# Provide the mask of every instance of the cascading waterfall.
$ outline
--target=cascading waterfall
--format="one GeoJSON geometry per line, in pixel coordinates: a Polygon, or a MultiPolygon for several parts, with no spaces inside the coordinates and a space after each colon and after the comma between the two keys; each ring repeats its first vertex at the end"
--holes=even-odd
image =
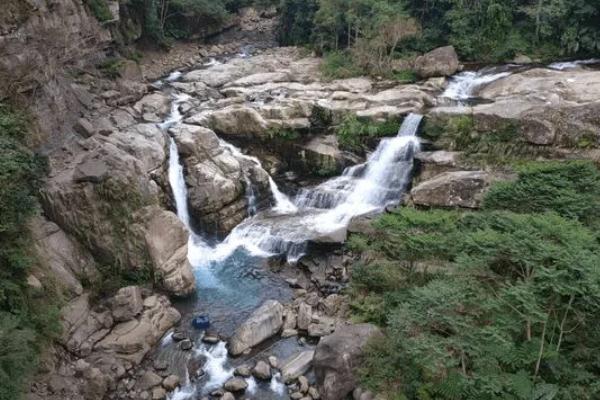
{"type": "MultiPolygon", "coordinates": [[[[292,204],[287,197],[278,198],[278,190],[272,181],[272,190],[277,203],[272,210],[258,213],[255,217],[247,219],[235,228],[223,242],[216,246],[210,255],[192,251],[192,264],[208,258],[212,261],[227,259],[235,250],[241,247],[253,255],[262,256],[285,254],[289,262],[295,262],[305,253],[308,242],[322,237],[339,237],[338,232],[344,229],[352,217],[381,209],[391,204],[397,204],[410,179],[413,163],[412,157],[419,147],[419,141],[415,136],[422,119],[422,115],[410,114],[405,119],[396,137],[383,139],[377,148],[370,156],[364,166],[347,169],[343,176],[328,181],[311,190],[304,191],[296,200],[296,205],[292,204]]],[[[229,145],[230,151],[239,151],[233,146],[229,145]]],[[[254,157],[242,156],[249,159],[254,157]]]]}
{"type": "Polygon", "coordinates": [[[462,102],[473,98],[476,91],[483,86],[502,78],[509,76],[512,73],[508,71],[497,72],[497,70],[493,68],[485,68],[478,71],[469,71],[463,72],[452,77],[448,86],[441,97],[452,100],[462,102]]]}
{"type": "Polygon", "coordinates": [[[557,62],[549,64],[548,68],[561,71],[569,69],[575,68],[582,65],[589,65],[600,64],[600,59],[594,58],[593,59],[579,60],[563,62],[557,62]]]}
{"type": "Polygon", "coordinates": [[[254,189],[253,184],[250,179],[246,173],[243,174],[245,185],[245,189],[247,202],[248,204],[247,208],[249,217],[255,215],[257,211],[257,203],[256,194],[254,189]]]}
{"type": "Polygon", "coordinates": [[[176,143],[174,139],[170,137],[170,139],[169,172],[168,170],[169,181],[175,200],[178,217],[189,230],[190,228],[190,219],[187,202],[187,188],[185,182],[183,170],[183,166],[180,164],[179,155],[176,143]]]}

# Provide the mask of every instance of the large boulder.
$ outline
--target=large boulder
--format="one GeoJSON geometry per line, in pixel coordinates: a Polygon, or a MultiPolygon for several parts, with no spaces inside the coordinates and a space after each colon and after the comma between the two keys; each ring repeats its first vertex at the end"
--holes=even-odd
{"type": "Polygon", "coordinates": [[[234,356],[238,355],[278,333],[281,329],[283,325],[283,306],[278,302],[274,300],[268,300],[252,313],[249,318],[238,327],[229,342],[229,352],[234,356]]]}
{"type": "Polygon", "coordinates": [[[117,322],[125,322],[131,320],[141,314],[143,307],[143,302],[141,288],[136,286],[130,286],[119,289],[117,293],[110,301],[110,307],[112,312],[113,320],[117,322]]]}
{"type": "Polygon", "coordinates": [[[479,208],[483,199],[485,194],[493,182],[498,180],[499,176],[483,171],[455,171],[443,173],[421,183],[411,190],[411,198],[413,203],[418,206],[435,207],[450,207],[479,208]]]}
{"type": "Polygon", "coordinates": [[[292,381],[298,378],[307,372],[311,367],[313,360],[315,352],[312,350],[308,350],[293,355],[283,362],[281,369],[282,377],[283,381],[287,383],[292,381]]]}
{"type": "Polygon", "coordinates": [[[175,139],[187,172],[186,181],[188,188],[188,200],[191,214],[203,229],[212,233],[226,234],[246,218],[248,214],[248,206],[246,195],[247,185],[251,185],[259,203],[266,201],[270,198],[269,179],[268,174],[258,165],[249,159],[234,152],[223,144],[212,130],[198,126],[182,124],[169,130],[175,139]]]}
{"type": "Polygon", "coordinates": [[[414,69],[418,75],[424,78],[439,76],[450,76],[457,72],[460,66],[457,54],[453,46],[445,46],[433,50],[421,56],[417,57],[414,64],[414,69]]]}
{"type": "Polygon", "coordinates": [[[360,324],[341,327],[334,333],[321,339],[315,350],[313,365],[319,392],[323,400],[343,400],[357,387],[357,379],[354,371],[360,364],[365,346],[371,338],[381,335],[380,329],[370,324],[360,324]]]}
{"type": "Polygon", "coordinates": [[[168,293],[178,296],[185,296],[194,292],[196,285],[195,278],[190,264],[187,257],[187,246],[189,233],[175,214],[157,207],[149,207],[145,219],[146,223],[145,238],[149,253],[154,265],[156,273],[163,287],[168,293]]]}

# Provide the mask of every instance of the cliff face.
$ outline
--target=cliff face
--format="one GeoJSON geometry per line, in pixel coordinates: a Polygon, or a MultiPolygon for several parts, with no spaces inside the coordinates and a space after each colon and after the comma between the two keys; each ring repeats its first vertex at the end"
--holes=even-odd
{"type": "Polygon", "coordinates": [[[61,143],[69,133],[64,127],[71,127],[84,106],[83,94],[73,83],[70,75],[103,57],[103,50],[109,46],[113,38],[109,30],[119,22],[119,2],[113,2],[111,9],[115,18],[110,24],[101,25],[85,6],[82,0],[6,0],[0,18],[0,100],[4,98],[18,98],[38,121],[38,134],[33,140],[32,146],[43,149],[52,147],[61,143]]]}

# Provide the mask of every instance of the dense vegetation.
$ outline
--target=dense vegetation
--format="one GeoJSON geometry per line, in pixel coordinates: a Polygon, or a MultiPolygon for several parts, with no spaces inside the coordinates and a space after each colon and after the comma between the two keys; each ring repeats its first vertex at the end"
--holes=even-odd
{"type": "Polygon", "coordinates": [[[19,397],[24,383],[34,370],[38,352],[45,343],[57,335],[59,331],[58,309],[52,287],[51,281],[45,281],[43,290],[27,286],[27,277],[35,262],[31,250],[31,241],[27,227],[28,220],[37,209],[36,193],[46,169],[44,160],[32,153],[24,144],[27,139],[27,119],[7,106],[0,104],[0,209],[2,213],[0,222],[0,399],[14,399],[19,397]]]}
{"type": "Polygon", "coordinates": [[[388,333],[385,340],[372,344],[362,374],[364,384],[373,389],[388,394],[390,399],[570,399],[595,399],[600,397],[598,348],[600,341],[595,322],[600,314],[600,246],[597,233],[589,227],[597,226],[600,202],[600,173],[593,164],[585,162],[543,163],[522,166],[517,181],[497,185],[486,197],[484,210],[477,212],[435,210],[421,211],[408,208],[381,217],[375,224],[376,234],[370,237],[353,236],[350,243],[352,249],[363,254],[364,261],[354,267],[352,291],[356,317],[386,326],[388,333]]]}
{"type": "Polygon", "coordinates": [[[393,60],[409,57],[416,52],[423,52],[442,45],[453,44],[463,59],[478,61],[497,61],[508,60],[519,54],[525,54],[541,58],[550,58],[597,53],[600,49],[600,0],[565,1],[561,0],[444,0],[427,1],[417,0],[282,0],[281,7],[282,18],[280,36],[282,44],[309,45],[322,52],[344,51],[360,68],[378,73],[393,66],[393,60]]]}

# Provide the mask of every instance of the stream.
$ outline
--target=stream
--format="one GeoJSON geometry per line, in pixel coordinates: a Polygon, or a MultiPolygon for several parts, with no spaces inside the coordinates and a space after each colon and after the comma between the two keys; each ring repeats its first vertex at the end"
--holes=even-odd
{"type": "MultiPolygon", "coordinates": [[[[333,178],[313,187],[301,189],[293,199],[282,193],[273,179],[269,178],[270,188],[273,200],[270,208],[259,209],[256,204],[257,194],[246,176],[246,189],[249,217],[233,229],[225,239],[217,243],[210,242],[192,230],[187,203],[187,190],[176,142],[170,138],[169,180],[177,207],[177,215],[190,232],[188,257],[194,269],[197,283],[197,294],[192,298],[174,303],[183,316],[180,324],[195,344],[191,351],[180,350],[170,331],[153,353],[154,360],[166,361],[172,371],[182,377],[182,386],[170,395],[171,400],[195,399],[207,396],[232,376],[236,366],[253,365],[254,361],[272,355],[281,360],[312,346],[296,337],[271,340],[258,346],[249,355],[230,359],[224,342],[204,343],[202,339],[204,332],[192,330],[190,322],[194,315],[210,315],[212,331],[218,332],[221,337],[230,337],[239,324],[264,301],[272,299],[288,304],[293,298],[292,290],[281,277],[269,270],[269,258],[280,255],[293,265],[306,253],[310,242],[339,243],[345,240],[347,226],[354,217],[383,211],[387,207],[397,205],[411,183],[414,154],[419,151],[420,145],[417,134],[423,115],[409,114],[403,121],[397,136],[382,139],[365,163],[347,168],[341,176],[333,178]]],[[[509,75],[523,66],[508,65],[458,73],[450,82],[439,101],[464,106],[478,100],[474,96],[478,88],[509,75]]],[[[268,400],[290,399],[286,387],[276,374],[271,381],[261,382],[251,377],[246,379],[248,385],[244,398],[268,400]]],[[[187,95],[174,93],[171,114],[160,126],[165,131],[183,121],[179,106],[188,99],[187,95]]],[[[239,149],[220,138],[222,148],[239,158],[243,158],[262,168],[258,159],[242,153],[239,149]]],[[[553,64],[548,67],[560,70],[588,62],[587,61],[553,64]]],[[[164,85],[179,79],[181,73],[175,72],[165,80],[164,85]]]]}

